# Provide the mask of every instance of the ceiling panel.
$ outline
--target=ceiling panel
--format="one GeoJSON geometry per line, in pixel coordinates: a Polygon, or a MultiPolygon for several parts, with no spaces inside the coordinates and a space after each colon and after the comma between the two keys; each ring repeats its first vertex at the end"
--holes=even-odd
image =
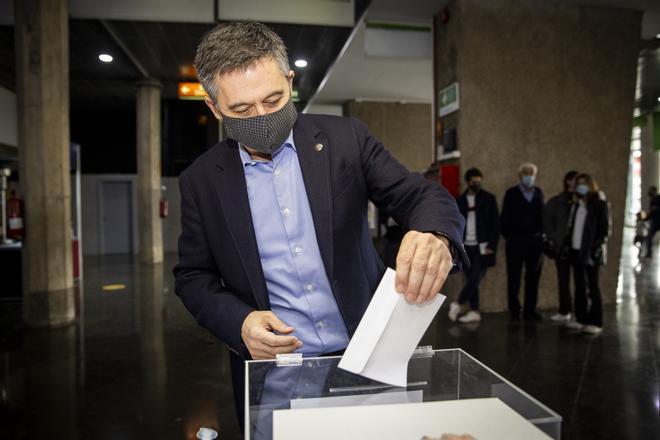
{"type": "MultiPolygon", "coordinates": [[[[121,46],[126,48],[151,77],[161,80],[164,86],[164,98],[176,98],[177,83],[181,78],[179,65],[192,64],[196,48],[203,35],[212,28],[211,24],[158,22],[112,21],[70,19],[70,73],[72,105],[96,105],[100,103],[113,104],[134,100],[135,82],[142,78],[140,71],[125,53],[121,46]],[[98,58],[99,53],[110,53],[114,58],[113,63],[101,63],[98,58]]],[[[302,107],[314,92],[329,67],[334,61],[351,31],[349,27],[337,27],[284,24],[269,24],[283,39],[288,49],[292,65],[297,58],[305,58],[309,63],[306,69],[294,68],[296,72],[294,86],[298,89],[302,107]]],[[[13,26],[0,26],[0,85],[11,90],[15,90],[14,41],[13,26]]]]}

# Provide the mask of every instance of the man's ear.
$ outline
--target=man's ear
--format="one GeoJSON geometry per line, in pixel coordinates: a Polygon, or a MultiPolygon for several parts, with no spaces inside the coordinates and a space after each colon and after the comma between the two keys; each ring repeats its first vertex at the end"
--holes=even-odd
{"type": "Polygon", "coordinates": [[[289,84],[291,92],[293,89],[293,80],[295,76],[295,72],[292,70],[290,70],[287,75],[286,74],[289,84]]]}
{"type": "Polygon", "coordinates": [[[207,106],[212,112],[216,118],[220,121],[222,121],[222,115],[219,111],[215,106],[214,102],[208,97],[208,96],[204,98],[204,100],[207,106]]]}

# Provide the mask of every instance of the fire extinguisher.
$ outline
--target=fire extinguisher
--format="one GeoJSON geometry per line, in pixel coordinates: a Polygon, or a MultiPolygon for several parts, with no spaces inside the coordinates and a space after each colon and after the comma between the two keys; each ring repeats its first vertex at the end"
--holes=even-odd
{"type": "Polygon", "coordinates": [[[7,237],[16,240],[21,240],[24,233],[24,223],[22,215],[22,203],[21,199],[17,197],[14,189],[12,189],[7,202],[7,214],[8,222],[7,237]]]}
{"type": "Polygon", "coordinates": [[[167,186],[162,186],[161,189],[160,210],[160,218],[167,218],[169,214],[169,204],[167,199],[165,195],[166,187],[167,186]]]}

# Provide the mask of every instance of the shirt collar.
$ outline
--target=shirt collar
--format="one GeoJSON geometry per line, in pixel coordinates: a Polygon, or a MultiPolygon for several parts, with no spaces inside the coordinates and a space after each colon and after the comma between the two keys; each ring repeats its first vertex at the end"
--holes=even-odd
{"type": "Polygon", "coordinates": [[[527,193],[533,191],[534,191],[535,186],[533,184],[531,187],[527,187],[525,186],[521,183],[518,184],[518,185],[520,189],[523,193],[527,193]]]}
{"type": "MultiPolygon", "coordinates": [[[[256,165],[259,161],[252,159],[250,155],[244,148],[242,144],[239,144],[239,152],[242,162],[244,166],[251,165],[256,165]]],[[[273,158],[278,155],[286,148],[291,148],[295,152],[297,152],[293,136],[293,128],[289,134],[287,138],[284,142],[282,148],[280,148],[273,158]]]]}

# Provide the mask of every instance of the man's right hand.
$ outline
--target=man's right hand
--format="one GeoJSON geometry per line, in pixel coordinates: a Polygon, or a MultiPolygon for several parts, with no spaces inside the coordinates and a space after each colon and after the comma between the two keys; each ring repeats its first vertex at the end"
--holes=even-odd
{"type": "Polygon", "coordinates": [[[285,335],[291,334],[295,329],[282,322],[272,311],[252,311],[245,319],[242,325],[241,332],[241,336],[253,359],[257,360],[262,359],[273,359],[276,354],[290,353],[299,348],[304,344],[294,336],[284,336],[273,333],[276,332],[285,335]]]}

